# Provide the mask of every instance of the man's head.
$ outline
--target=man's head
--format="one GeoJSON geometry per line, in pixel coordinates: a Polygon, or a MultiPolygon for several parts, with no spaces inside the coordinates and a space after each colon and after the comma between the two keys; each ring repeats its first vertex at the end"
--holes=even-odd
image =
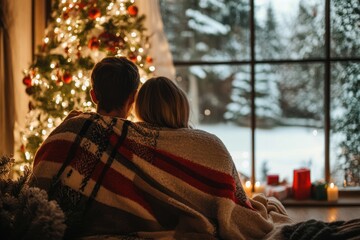
{"type": "Polygon", "coordinates": [[[106,57],[96,64],[92,71],[91,77],[92,83],[91,97],[97,105],[98,112],[103,112],[107,113],[116,112],[123,112],[127,114],[134,100],[135,95],[140,82],[140,78],[137,66],[125,57],[106,57]]]}

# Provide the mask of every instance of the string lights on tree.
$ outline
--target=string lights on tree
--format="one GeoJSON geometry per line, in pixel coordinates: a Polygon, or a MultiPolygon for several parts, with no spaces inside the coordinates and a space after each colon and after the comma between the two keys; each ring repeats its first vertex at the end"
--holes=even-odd
{"type": "Polygon", "coordinates": [[[115,0],[109,1],[87,0],[54,0],[52,6],[52,13],[42,43],[39,47],[34,61],[28,69],[24,70],[24,76],[22,80],[26,91],[30,98],[29,105],[29,111],[26,117],[26,126],[20,133],[21,138],[20,155],[14,166],[15,171],[20,172],[24,170],[25,166],[31,166],[36,150],[52,130],[61,123],[71,110],[76,109],[84,111],[94,111],[94,106],[90,99],[89,93],[90,85],[90,72],[95,63],[107,56],[126,56],[138,66],[143,83],[155,69],[152,57],[148,55],[149,49],[149,37],[144,34],[144,15],[139,15],[139,11],[134,0],[115,0]]]}

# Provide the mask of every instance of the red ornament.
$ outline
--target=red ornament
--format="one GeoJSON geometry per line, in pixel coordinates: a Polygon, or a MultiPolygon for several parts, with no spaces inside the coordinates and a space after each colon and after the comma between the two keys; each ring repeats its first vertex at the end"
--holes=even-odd
{"type": "Polygon", "coordinates": [[[27,86],[28,87],[32,86],[32,78],[28,75],[24,77],[23,80],[23,84],[27,86]]]}
{"type": "Polygon", "coordinates": [[[99,9],[95,7],[92,7],[88,12],[88,14],[90,18],[91,19],[95,20],[97,18],[101,16],[101,13],[99,9]]]}
{"type": "Polygon", "coordinates": [[[95,37],[93,37],[89,40],[88,44],[88,48],[92,50],[96,50],[98,49],[100,44],[99,40],[95,37]]]}
{"type": "Polygon", "coordinates": [[[104,32],[99,35],[99,39],[102,44],[108,51],[115,53],[118,47],[119,48],[123,48],[124,44],[124,41],[122,37],[114,35],[114,34],[108,32],[104,32]]]}
{"type": "Polygon", "coordinates": [[[72,80],[72,75],[69,73],[67,72],[63,74],[62,78],[63,82],[67,84],[71,82],[72,80]]]}
{"type": "Polygon", "coordinates": [[[76,9],[82,10],[85,6],[85,4],[81,2],[79,4],[78,2],[75,6],[75,10],[76,9]]]}
{"type": "Polygon", "coordinates": [[[135,63],[137,59],[137,57],[134,53],[130,53],[128,56],[129,59],[135,63]]]}
{"type": "Polygon", "coordinates": [[[20,147],[20,151],[23,152],[25,152],[25,146],[22,144],[20,147]]]}
{"type": "Polygon", "coordinates": [[[137,16],[138,12],[138,7],[134,5],[132,5],[128,7],[127,11],[129,15],[134,17],[137,16]]]}
{"type": "Polygon", "coordinates": [[[153,63],[153,58],[149,56],[146,57],[146,62],[149,63],[153,63]]]}
{"type": "Polygon", "coordinates": [[[64,20],[67,20],[69,17],[69,11],[65,11],[62,15],[64,20]]]}

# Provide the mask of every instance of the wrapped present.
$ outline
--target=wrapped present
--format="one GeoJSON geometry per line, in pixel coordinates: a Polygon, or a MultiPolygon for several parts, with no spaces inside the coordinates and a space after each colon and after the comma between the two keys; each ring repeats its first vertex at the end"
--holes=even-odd
{"type": "Polygon", "coordinates": [[[270,174],[272,175],[267,175],[267,185],[278,185],[279,183],[279,175],[275,174],[270,174]]]}
{"type": "Polygon", "coordinates": [[[311,192],[311,190],[310,169],[304,168],[300,168],[302,169],[295,169],[293,173],[293,195],[296,200],[302,200],[310,198],[311,192]]]}
{"type": "Polygon", "coordinates": [[[287,186],[283,185],[280,185],[276,186],[267,186],[266,191],[267,189],[266,195],[268,196],[272,196],[278,199],[279,200],[283,200],[287,198],[289,193],[287,186]]]}
{"type": "Polygon", "coordinates": [[[327,184],[324,182],[316,181],[318,182],[316,182],[312,184],[311,193],[311,197],[316,200],[326,200],[327,198],[327,188],[326,190],[327,184]]]}

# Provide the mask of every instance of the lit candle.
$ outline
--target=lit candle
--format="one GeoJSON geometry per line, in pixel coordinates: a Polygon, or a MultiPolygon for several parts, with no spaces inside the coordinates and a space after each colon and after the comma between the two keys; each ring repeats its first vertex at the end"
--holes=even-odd
{"type": "Polygon", "coordinates": [[[257,181],[255,184],[255,193],[265,193],[265,186],[261,184],[261,183],[257,181]]]}
{"type": "Polygon", "coordinates": [[[338,199],[338,187],[333,184],[335,183],[330,183],[330,184],[327,189],[327,197],[328,201],[337,201],[338,199]]]}
{"type": "Polygon", "coordinates": [[[244,189],[246,194],[250,197],[252,196],[252,186],[251,181],[247,181],[246,180],[244,189]]]}

